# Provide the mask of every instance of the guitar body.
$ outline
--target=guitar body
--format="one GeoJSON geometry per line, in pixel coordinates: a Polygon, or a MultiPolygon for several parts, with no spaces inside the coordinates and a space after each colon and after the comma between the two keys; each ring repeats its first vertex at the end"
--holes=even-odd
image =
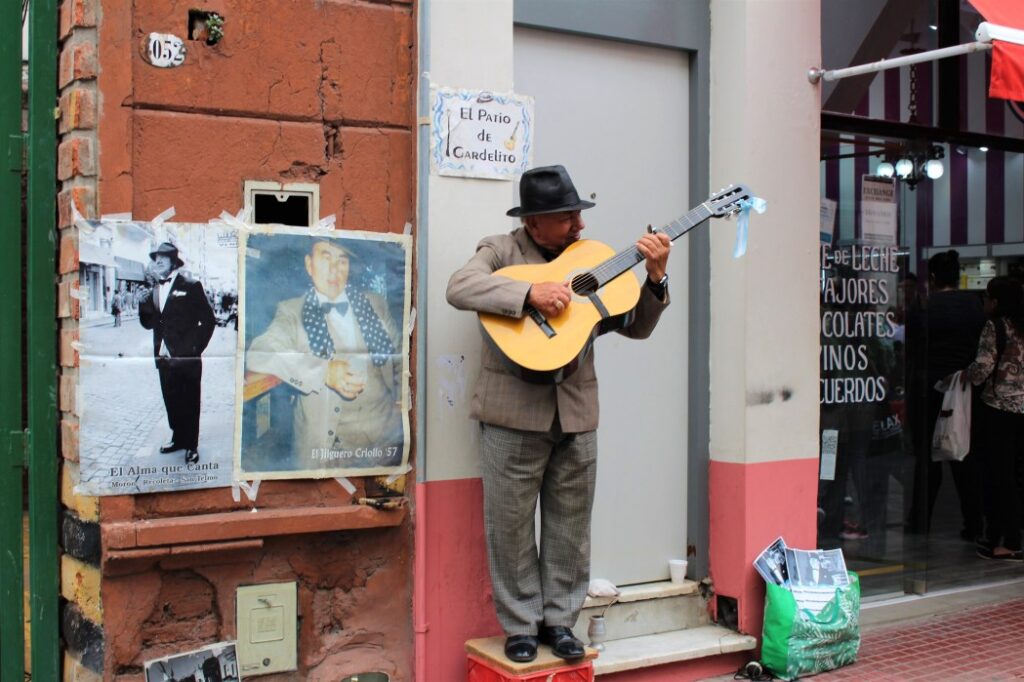
{"type": "MultiPolygon", "coordinates": [[[[546,320],[554,335],[550,336],[528,315],[516,318],[480,312],[479,317],[486,337],[499,352],[516,367],[526,371],[519,373],[526,379],[540,381],[557,381],[567,368],[586,355],[594,338],[599,335],[628,325],[640,295],[640,285],[635,275],[628,271],[597,290],[596,295],[607,312],[607,318],[589,297],[573,293],[572,300],[560,315],[546,320]]],[[[577,274],[588,272],[616,254],[612,248],[595,240],[580,240],[571,245],[550,263],[514,265],[499,269],[493,274],[517,280],[534,283],[571,281],[577,274]]]]}
{"type": "MultiPolygon", "coordinates": [[[[530,382],[543,383],[558,382],[573,372],[589,351],[593,340],[600,334],[622,328],[631,323],[640,294],[640,283],[630,270],[645,259],[634,245],[617,254],[609,247],[594,240],[580,240],[571,245],[550,263],[514,265],[497,270],[492,274],[526,282],[570,282],[573,293],[571,303],[557,316],[546,320],[538,311],[527,308],[523,317],[517,319],[489,313],[478,313],[484,335],[494,349],[508,361],[518,376],[530,382]],[[597,304],[586,293],[591,291],[600,300],[597,304]]],[[[672,242],[711,217],[722,217],[750,210],[755,197],[745,185],[731,185],[714,194],[682,217],[653,231],[667,235],[672,242]]]]}

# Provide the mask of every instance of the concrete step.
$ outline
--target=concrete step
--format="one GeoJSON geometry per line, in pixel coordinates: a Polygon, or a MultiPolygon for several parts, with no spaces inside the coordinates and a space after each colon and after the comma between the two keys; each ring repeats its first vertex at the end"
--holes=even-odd
{"type": "Polygon", "coordinates": [[[707,624],[709,620],[705,602],[699,593],[697,583],[692,581],[677,583],[665,581],[622,587],[619,599],[588,597],[574,630],[575,636],[589,644],[588,630],[591,616],[604,614],[607,641],[633,638],[698,627],[707,624]]]}
{"type": "Polygon", "coordinates": [[[710,623],[705,601],[696,582],[673,583],[665,581],[621,588],[619,599],[588,597],[573,633],[589,645],[588,629],[591,615],[605,614],[606,636],[605,647],[594,662],[595,676],[755,649],[757,639],[710,623]]]}
{"type": "Polygon", "coordinates": [[[738,633],[716,625],[705,625],[697,627],[606,642],[605,648],[594,662],[594,671],[597,676],[677,662],[754,649],[757,644],[756,638],[738,633]]]}

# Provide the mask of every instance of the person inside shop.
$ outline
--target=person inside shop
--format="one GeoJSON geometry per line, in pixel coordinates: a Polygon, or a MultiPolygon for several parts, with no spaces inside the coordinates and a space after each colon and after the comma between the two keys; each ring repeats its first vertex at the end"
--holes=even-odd
{"type": "MultiPolygon", "coordinates": [[[[925,416],[924,431],[920,433],[916,455],[914,494],[911,511],[910,530],[923,533],[928,532],[943,474],[943,462],[931,462],[931,439],[942,403],[944,393],[935,389],[935,385],[969,364],[974,357],[985,318],[981,302],[975,294],[959,289],[960,277],[959,253],[953,249],[933,255],[928,262],[929,293],[925,319],[918,327],[923,329],[924,339],[918,339],[916,347],[924,343],[926,359],[924,388],[925,416]]],[[[948,462],[958,497],[963,523],[960,536],[973,543],[982,533],[982,519],[979,476],[976,457],[969,453],[961,462],[948,462]]]]}
{"type": "Polygon", "coordinates": [[[978,544],[977,553],[981,558],[1022,562],[1021,539],[1022,511],[1020,482],[1024,467],[1024,292],[1019,282],[1008,277],[995,277],[988,283],[984,299],[985,312],[990,316],[983,328],[975,359],[961,376],[962,384],[969,382],[982,389],[980,401],[973,407],[972,420],[978,428],[980,463],[985,494],[985,532],[978,544]]]}
{"type": "Polygon", "coordinates": [[[145,276],[151,286],[139,303],[139,320],[143,328],[152,330],[155,363],[158,370],[163,400],[171,433],[171,440],[159,448],[163,454],[184,450],[186,463],[193,464],[199,461],[198,447],[200,426],[202,355],[211,339],[216,321],[202,284],[180,269],[185,265],[173,244],[165,242],[150,254],[151,263],[145,276]]]}
{"type": "MultiPolygon", "coordinates": [[[[517,377],[490,345],[484,343],[470,416],[479,421],[484,491],[484,515],[490,572],[497,615],[506,635],[504,653],[511,661],[526,662],[535,659],[539,642],[551,647],[554,655],[570,661],[584,656],[584,646],[570,629],[577,621],[589,583],[591,514],[596,480],[598,393],[593,350],[561,383],[529,383],[517,377]],[[533,523],[539,496],[541,513],[541,532],[539,556],[533,523]]],[[[581,212],[596,205],[580,198],[565,167],[559,165],[533,168],[521,176],[520,203],[506,214],[521,219],[521,226],[509,233],[484,238],[467,264],[450,276],[446,300],[457,309],[520,318],[534,309],[550,320],[562,315],[573,302],[568,282],[553,281],[529,283],[491,274],[507,265],[550,262],[579,239],[585,225],[581,212]]],[[[635,245],[643,256],[647,274],[632,324],[619,332],[636,339],[649,337],[669,302],[666,269],[671,243],[665,234],[646,234],[635,245]]]]}
{"type": "Polygon", "coordinates": [[[349,274],[356,257],[335,238],[310,239],[310,249],[302,259],[311,284],[303,295],[280,302],[268,328],[253,340],[246,354],[246,367],[251,371],[274,375],[296,390],[292,414],[293,436],[291,460],[279,462],[284,470],[309,470],[356,466],[368,467],[397,466],[402,460],[404,435],[400,399],[401,358],[394,349],[399,348],[399,333],[383,297],[352,282],[349,274]],[[383,454],[379,457],[353,457],[353,452],[373,450],[383,454]]]}

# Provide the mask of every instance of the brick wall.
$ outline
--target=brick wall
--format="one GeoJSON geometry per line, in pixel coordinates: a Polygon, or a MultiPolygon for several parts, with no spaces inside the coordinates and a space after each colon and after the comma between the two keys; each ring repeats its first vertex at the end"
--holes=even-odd
{"type": "Polygon", "coordinates": [[[96,217],[97,147],[97,36],[95,0],[66,0],[60,7],[60,50],[58,77],[60,115],[58,151],[58,226],[60,231],[58,263],[59,278],[58,295],[60,387],[58,401],[62,455],[61,496],[64,507],[61,523],[61,536],[64,552],[61,562],[61,593],[64,598],[61,626],[65,645],[64,680],[90,682],[101,679],[103,663],[103,611],[100,595],[99,503],[96,498],[75,495],[73,489],[78,480],[78,410],[76,396],[78,355],[75,349],[79,316],[77,231],[73,223],[73,206],[84,217],[96,217]]]}
{"type": "Polygon", "coordinates": [[[412,0],[333,0],[327,3],[284,0],[158,0],[126,6],[121,0],[64,0],[61,10],[61,106],[59,176],[61,367],[59,398],[64,469],[63,566],[65,679],[141,682],[144,661],[235,637],[235,589],[249,583],[292,581],[298,582],[299,672],[260,677],[269,682],[302,679],[334,682],[357,672],[384,670],[395,681],[412,680],[412,523],[408,516],[399,526],[305,534],[301,516],[293,519],[295,533],[204,546],[188,543],[188,515],[349,507],[355,498],[374,492],[375,481],[354,479],[356,494],[350,495],[334,481],[265,481],[255,502],[233,500],[229,489],[85,499],[72,493],[78,477],[77,237],[72,220],[72,204],[86,217],[117,212],[148,220],[173,205],[177,221],[200,222],[242,207],[244,179],[319,183],[322,215],[336,214],[338,228],[398,232],[415,219],[415,7],[412,0]],[[159,70],[141,59],[141,42],[150,31],[186,36],[188,11],[194,8],[218,12],[226,17],[224,40],[214,46],[188,40],[185,65],[159,70]],[[183,519],[174,556],[166,546],[127,551],[111,548],[109,529],[146,521],[183,519]]]}

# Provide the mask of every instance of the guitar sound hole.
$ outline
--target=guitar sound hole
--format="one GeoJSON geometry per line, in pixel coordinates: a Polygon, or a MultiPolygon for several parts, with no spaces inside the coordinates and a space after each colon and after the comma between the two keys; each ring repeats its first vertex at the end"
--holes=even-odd
{"type": "Polygon", "coordinates": [[[591,295],[597,290],[599,283],[596,277],[591,273],[582,273],[573,278],[571,284],[571,288],[576,295],[585,297],[591,295]]]}

